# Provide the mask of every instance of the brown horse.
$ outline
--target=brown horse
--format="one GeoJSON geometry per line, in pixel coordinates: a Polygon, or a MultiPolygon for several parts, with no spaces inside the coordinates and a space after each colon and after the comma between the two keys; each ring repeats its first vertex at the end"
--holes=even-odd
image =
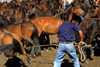
{"type": "Polygon", "coordinates": [[[37,27],[38,31],[38,36],[40,36],[42,32],[43,31],[50,34],[56,34],[59,26],[64,22],[61,20],[61,19],[53,17],[38,17],[33,20],[31,22],[37,27]]]}
{"type": "Polygon", "coordinates": [[[94,5],[95,8],[92,7],[85,16],[84,18],[86,19],[91,18],[100,18],[100,3],[98,3],[99,5],[95,7],[94,5]]]}
{"type": "Polygon", "coordinates": [[[0,8],[3,8],[7,7],[8,4],[5,2],[4,3],[0,3],[0,8]]]}
{"type": "MultiPolygon", "coordinates": [[[[40,36],[42,31],[47,32],[45,33],[53,34],[57,33],[57,31],[60,25],[61,25],[63,21],[60,19],[52,16],[50,17],[38,17],[32,20],[31,22],[37,27],[39,35],[40,36]]],[[[70,13],[69,20],[70,22],[72,18],[72,14],[74,13],[78,15],[83,14],[85,12],[81,10],[83,9],[80,9],[78,6],[76,9],[72,9],[73,11],[74,12],[70,13]]],[[[58,16],[57,14],[56,16],[58,16]]]]}
{"type": "Polygon", "coordinates": [[[65,18],[66,20],[67,16],[66,17],[67,13],[66,15],[67,11],[69,14],[68,22],[69,20],[69,22],[73,20],[73,16],[77,15],[78,17],[86,15],[85,14],[85,13],[80,7],[80,6],[75,4],[75,6],[73,7],[71,6],[64,10],[64,12],[63,11],[58,14],[55,15],[55,17],[57,17],[61,16],[61,18],[65,18]],[[64,14],[65,16],[62,15],[64,14]]]}
{"type": "Polygon", "coordinates": [[[21,23],[21,21],[23,18],[23,14],[21,8],[20,7],[15,9],[9,8],[5,8],[1,9],[0,13],[1,11],[1,15],[4,15],[2,16],[6,15],[5,12],[8,12],[7,18],[9,19],[10,19],[11,22],[17,23],[21,23]],[[9,17],[10,18],[8,18],[8,17],[9,17]]]}
{"type": "Polygon", "coordinates": [[[24,56],[29,63],[30,63],[29,57],[26,55],[26,52],[24,48],[22,43],[21,42],[20,38],[18,37],[19,36],[13,33],[8,32],[8,31],[3,28],[0,30],[0,52],[4,52],[5,53],[5,57],[6,55],[9,59],[14,57],[15,55],[15,49],[16,51],[19,46],[20,46],[20,47],[22,51],[24,56]]]}
{"type": "Polygon", "coordinates": [[[38,6],[40,10],[41,10],[45,13],[47,13],[47,9],[45,5],[41,4],[38,5],[38,6]]]}
{"type": "MultiPolygon", "coordinates": [[[[38,36],[38,32],[36,27],[34,26],[35,25],[28,21],[23,21],[22,23],[16,24],[11,24],[7,26],[7,29],[9,32],[17,34],[22,41],[23,39],[31,44],[32,44],[32,46],[37,46],[35,45],[39,46],[38,36]]],[[[32,47],[32,55],[40,55],[41,53],[40,47],[36,47],[34,50],[34,47],[32,47]]]]}

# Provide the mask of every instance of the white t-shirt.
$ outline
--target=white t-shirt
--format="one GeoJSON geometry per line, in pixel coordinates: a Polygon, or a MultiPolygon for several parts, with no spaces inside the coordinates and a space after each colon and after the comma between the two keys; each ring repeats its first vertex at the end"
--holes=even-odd
{"type": "MultiPolygon", "coordinates": [[[[0,2],[6,2],[8,3],[13,0],[0,0],[0,2]]],[[[21,3],[23,0],[20,0],[21,3]]]]}
{"type": "Polygon", "coordinates": [[[70,5],[73,1],[74,0],[67,0],[70,5]]]}
{"type": "Polygon", "coordinates": [[[13,0],[0,0],[2,2],[6,2],[8,3],[13,0]]]}
{"type": "Polygon", "coordinates": [[[63,0],[64,4],[64,7],[65,9],[66,1],[70,4],[74,1],[72,0],[63,0]]]}

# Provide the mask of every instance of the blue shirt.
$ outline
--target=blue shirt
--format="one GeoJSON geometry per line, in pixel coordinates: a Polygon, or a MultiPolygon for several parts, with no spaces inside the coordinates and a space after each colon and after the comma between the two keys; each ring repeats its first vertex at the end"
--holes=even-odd
{"type": "Polygon", "coordinates": [[[71,22],[65,22],[59,27],[58,32],[58,36],[60,40],[58,40],[63,42],[70,41],[74,41],[75,39],[74,35],[74,31],[79,31],[80,29],[77,25],[71,22]]]}

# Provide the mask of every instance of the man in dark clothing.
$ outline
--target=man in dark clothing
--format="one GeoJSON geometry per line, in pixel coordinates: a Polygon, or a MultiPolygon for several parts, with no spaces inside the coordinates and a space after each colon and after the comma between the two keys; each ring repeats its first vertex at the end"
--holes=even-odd
{"type": "Polygon", "coordinates": [[[82,32],[79,27],[75,24],[70,22],[65,22],[59,27],[58,31],[59,45],[58,49],[54,63],[54,67],[61,67],[62,60],[63,60],[65,55],[66,55],[67,52],[68,54],[73,62],[74,62],[74,67],[80,67],[79,61],[77,55],[76,56],[76,51],[74,47],[73,42],[75,40],[74,35],[74,31],[78,31],[80,35],[80,42],[83,42],[83,36],[82,32]]]}

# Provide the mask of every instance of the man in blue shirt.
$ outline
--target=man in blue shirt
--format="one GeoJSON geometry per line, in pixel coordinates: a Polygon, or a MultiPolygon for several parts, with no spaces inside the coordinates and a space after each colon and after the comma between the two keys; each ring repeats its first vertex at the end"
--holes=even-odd
{"type": "Polygon", "coordinates": [[[74,62],[74,67],[80,67],[79,61],[77,56],[76,51],[74,47],[73,42],[75,40],[74,35],[74,31],[78,31],[80,35],[80,42],[83,42],[83,36],[82,32],[79,27],[75,24],[71,22],[65,22],[59,27],[58,31],[59,45],[58,49],[54,63],[54,67],[61,67],[61,64],[63,60],[65,55],[66,55],[67,52],[68,54],[73,62],[74,62]]]}

